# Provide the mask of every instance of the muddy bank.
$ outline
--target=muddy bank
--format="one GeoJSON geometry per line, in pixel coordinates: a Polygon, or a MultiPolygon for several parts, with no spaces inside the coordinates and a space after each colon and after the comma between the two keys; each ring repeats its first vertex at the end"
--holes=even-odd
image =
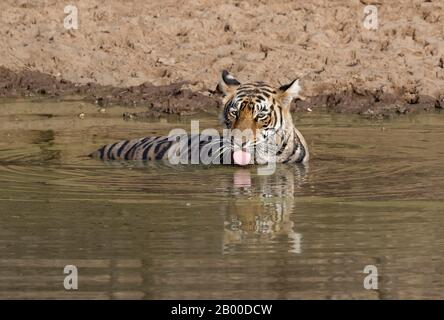
{"type": "Polygon", "coordinates": [[[197,112],[217,110],[219,106],[219,100],[214,97],[207,96],[201,93],[194,92],[186,88],[189,83],[183,82],[167,85],[156,86],[147,82],[140,85],[124,88],[109,86],[104,86],[94,83],[80,84],[39,72],[35,71],[24,71],[16,72],[0,67],[0,97],[42,97],[56,99],[63,99],[73,96],[78,96],[86,101],[93,102],[101,106],[121,105],[129,107],[126,116],[131,117],[136,116],[143,117],[158,116],[162,114],[168,114],[189,115],[197,112]],[[142,114],[132,115],[130,106],[146,106],[147,111],[142,114]]]}
{"type": "Polygon", "coordinates": [[[421,95],[415,86],[410,86],[398,88],[393,92],[385,92],[383,88],[377,88],[370,90],[365,88],[359,87],[354,84],[350,84],[349,86],[330,93],[325,93],[306,99],[306,101],[298,101],[294,102],[295,111],[304,110],[312,110],[316,108],[324,107],[328,112],[349,113],[356,113],[371,118],[382,118],[390,117],[397,114],[404,114],[422,111],[431,111],[444,108],[444,94],[433,96],[421,95]]]}
{"type": "Polygon", "coordinates": [[[345,0],[330,1],[314,0],[309,2],[288,0],[266,1],[249,0],[237,1],[198,0],[194,1],[160,0],[145,1],[139,0],[118,1],[76,0],[79,22],[78,29],[67,30],[64,25],[66,4],[59,1],[2,0],[0,14],[0,55],[2,59],[0,65],[18,74],[16,79],[13,74],[3,76],[2,94],[38,94],[63,96],[74,93],[82,94],[101,103],[137,104],[146,105],[148,114],[163,112],[187,114],[217,107],[219,102],[213,91],[221,71],[226,68],[242,82],[261,80],[277,86],[299,77],[307,100],[294,103],[295,110],[305,110],[323,107],[336,112],[354,112],[371,116],[384,114],[409,112],[443,106],[444,86],[444,2],[432,0],[353,1],[345,0]],[[364,9],[369,3],[377,7],[378,26],[370,31],[364,25],[364,9]]]}
{"type": "MultiPolygon", "coordinates": [[[[104,86],[94,83],[80,84],[36,71],[24,71],[16,72],[0,67],[0,97],[41,97],[57,99],[63,99],[73,96],[79,96],[86,101],[93,102],[101,106],[110,106],[115,105],[128,106],[128,111],[124,116],[129,118],[146,117],[156,117],[163,114],[191,115],[198,112],[217,112],[221,106],[219,93],[215,90],[209,89],[203,92],[197,92],[188,88],[194,84],[187,82],[180,82],[168,85],[161,85],[157,86],[147,82],[140,85],[123,88],[111,86],[104,86]],[[134,114],[131,110],[131,106],[141,106],[146,107],[146,112],[134,114]]],[[[444,95],[435,97],[420,95],[415,86],[400,88],[396,93],[386,93],[383,88],[372,90],[364,89],[351,83],[350,86],[333,92],[322,93],[318,95],[293,102],[292,109],[296,112],[307,112],[322,108],[332,112],[361,114],[368,117],[385,117],[397,114],[402,114],[424,110],[428,111],[444,107],[444,95]]]]}

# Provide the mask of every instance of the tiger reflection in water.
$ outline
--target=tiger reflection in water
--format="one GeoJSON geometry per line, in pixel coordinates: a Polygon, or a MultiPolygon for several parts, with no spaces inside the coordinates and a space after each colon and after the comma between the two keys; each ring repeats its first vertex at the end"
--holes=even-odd
{"type": "MultiPolygon", "coordinates": [[[[274,173],[269,175],[258,175],[255,167],[247,167],[238,169],[234,171],[232,179],[220,179],[217,187],[227,191],[224,197],[228,198],[229,202],[222,202],[220,207],[224,216],[224,226],[222,250],[224,254],[228,254],[251,248],[251,249],[263,251],[272,248],[268,245],[279,239],[283,243],[289,244],[286,248],[280,247],[279,250],[284,250],[296,254],[301,253],[301,245],[302,235],[294,230],[295,225],[291,216],[294,211],[295,196],[305,183],[308,175],[308,164],[278,164],[274,173]]],[[[157,163],[151,162],[149,167],[163,169],[168,168],[178,170],[186,168],[164,162],[157,163]]],[[[131,168],[137,168],[146,169],[147,163],[141,162],[131,162],[131,168]]],[[[109,161],[106,165],[119,167],[123,165],[117,161],[109,161]]],[[[139,183],[143,185],[147,182],[143,179],[139,183]]],[[[132,185],[139,185],[132,180],[132,185]]]]}
{"type": "Polygon", "coordinates": [[[294,253],[300,253],[302,236],[294,230],[294,222],[290,219],[294,208],[295,193],[304,183],[308,169],[306,165],[277,166],[275,174],[269,175],[255,175],[255,170],[240,169],[234,173],[232,186],[228,187],[232,199],[228,204],[226,208],[224,228],[223,253],[229,253],[244,249],[250,245],[270,243],[278,238],[287,237],[288,251],[294,253]]]}

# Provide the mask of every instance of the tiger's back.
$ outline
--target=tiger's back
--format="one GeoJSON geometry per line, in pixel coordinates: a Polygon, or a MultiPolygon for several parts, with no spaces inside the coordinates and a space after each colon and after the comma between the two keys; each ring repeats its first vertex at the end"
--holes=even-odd
{"type": "Polygon", "coordinates": [[[102,146],[100,149],[90,154],[91,157],[107,161],[110,160],[135,160],[142,161],[167,160],[173,164],[197,164],[202,163],[206,164],[227,163],[231,163],[232,155],[231,150],[224,145],[225,140],[218,134],[213,135],[193,134],[190,135],[184,134],[175,135],[147,137],[129,140],[124,140],[102,146]]]}
{"type": "Polygon", "coordinates": [[[156,160],[161,160],[165,158],[168,150],[174,142],[168,140],[168,137],[160,136],[156,137],[147,137],[129,140],[124,140],[102,146],[101,148],[91,154],[90,157],[103,160],[143,160],[147,161],[156,160]]]}

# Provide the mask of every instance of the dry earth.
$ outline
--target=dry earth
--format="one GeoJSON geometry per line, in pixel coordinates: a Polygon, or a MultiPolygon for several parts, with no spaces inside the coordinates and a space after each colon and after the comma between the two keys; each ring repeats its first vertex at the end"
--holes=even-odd
{"type": "Polygon", "coordinates": [[[81,0],[72,2],[78,7],[79,26],[77,30],[65,30],[63,22],[65,17],[64,8],[70,2],[53,0],[2,0],[0,4],[0,36],[1,44],[0,94],[4,96],[39,94],[62,96],[66,94],[79,93],[104,103],[143,104],[152,112],[188,113],[219,106],[214,91],[221,70],[228,69],[242,81],[261,80],[278,85],[300,77],[307,100],[295,102],[295,109],[302,110],[326,106],[330,110],[341,112],[348,111],[371,115],[395,111],[402,113],[412,110],[442,108],[444,101],[444,2],[440,0],[362,0],[264,1],[230,1],[202,0],[189,1],[163,0],[90,1],[81,0]],[[368,30],[363,26],[364,8],[368,4],[374,4],[378,9],[378,30],[368,30]]]}

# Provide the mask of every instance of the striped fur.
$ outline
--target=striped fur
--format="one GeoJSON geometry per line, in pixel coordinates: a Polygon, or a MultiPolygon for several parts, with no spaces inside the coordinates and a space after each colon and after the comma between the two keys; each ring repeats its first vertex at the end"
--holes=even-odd
{"type": "Polygon", "coordinates": [[[180,162],[185,164],[189,163],[196,164],[201,162],[201,157],[203,154],[208,156],[205,161],[211,161],[211,163],[230,163],[232,154],[228,152],[223,153],[219,152],[212,154],[212,150],[217,150],[223,147],[224,140],[219,136],[191,135],[182,135],[169,137],[165,136],[153,137],[148,137],[130,140],[125,140],[103,146],[89,156],[103,160],[140,160],[144,161],[163,160],[169,160],[171,156],[177,155],[180,162]],[[209,148],[211,145],[214,149],[209,148]]]}
{"type": "Polygon", "coordinates": [[[242,84],[226,71],[223,71],[218,87],[223,94],[223,102],[224,106],[221,118],[226,127],[231,130],[231,136],[228,142],[225,136],[205,136],[201,135],[183,136],[181,142],[164,136],[156,137],[146,137],[138,139],[120,141],[103,146],[89,156],[104,160],[142,160],[146,161],[170,159],[169,155],[179,154],[183,157],[199,162],[202,154],[194,152],[192,146],[209,147],[208,155],[217,163],[231,163],[233,150],[240,148],[254,155],[254,163],[263,164],[273,161],[280,163],[286,163],[307,162],[309,158],[308,148],[304,137],[294,126],[290,111],[290,104],[293,98],[298,96],[300,88],[297,79],[289,84],[276,89],[262,82],[258,82],[242,84]],[[269,153],[271,149],[276,157],[270,158],[269,153]],[[251,135],[243,136],[243,132],[251,132],[251,135]],[[216,146],[215,150],[209,148],[216,146]]]}

